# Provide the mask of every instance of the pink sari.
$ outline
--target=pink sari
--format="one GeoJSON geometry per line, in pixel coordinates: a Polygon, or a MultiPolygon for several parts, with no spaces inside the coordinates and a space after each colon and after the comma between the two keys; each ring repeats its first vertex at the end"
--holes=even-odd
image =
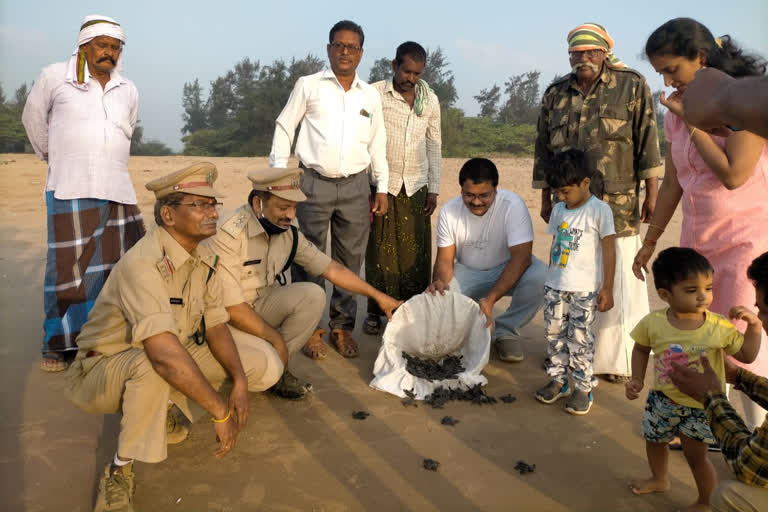
{"type": "MultiPolygon", "coordinates": [[[[706,164],[691,140],[685,125],[676,115],[668,113],[665,119],[665,135],[668,142],[672,144],[671,155],[683,193],[681,201],[683,214],[680,245],[695,249],[708,258],[714,268],[714,300],[710,308],[714,312],[727,316],[729,309],[734,306],[742,305],[756,312],[754,287],[746,275],[747,268],[756,257],[768,250],[768,142],[764,147],[753,174],[745,184],[734,190],[726,189],[706,164]]],[[[738,364],[761,376],[768,376],[768,345],[764,331],[760,351],[756,360],[750,365],[738,364]]],[[[710,136],[719,147],[725,148],[725,137],[710,136]]],[[[744,331],[745,322],[734,322],[739,330],[744,331]]]]}

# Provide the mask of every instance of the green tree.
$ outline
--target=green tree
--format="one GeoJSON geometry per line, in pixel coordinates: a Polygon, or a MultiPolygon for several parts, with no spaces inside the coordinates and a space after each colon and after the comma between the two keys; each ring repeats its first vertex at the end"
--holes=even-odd
{"type": "Polygon", "coordinates": [[[499,120],[506,123],[517,124],[535,124],[536,122],[539,110],[539,84],[540,72],[536,70],[513,76],[505,83],[505,92],[507,96],[507,100],[499,113],[499,120]]]}
{"type": "Polygon", "coordinates": [[[17,153],[26,152],[28,145],[28,141],[25,130],[21,121],[21,117],[29,91],[28,84],[24,83],[15,90],[13,101],[8,101],[2,88],[0,86],[0,152],[12,152],[17,153]]]}
{"type": "Polygon", "coordinates": [[[437,47],[434,51],[428,51],[427,60],[421,78],[427,82],[436,94],[440,102],[442,108],[446,108],[453,107],[458,98],[458,94],[455,85],[453,72],[448,69],[449,63],[441,48],[437,47]]]}
{"type": "Polygon", "coordinates": [[[369,75],[368,82],[373,83],[383,80],[386,80],[392,77],[391,59],[383,58],[383,57],[376,60],[371,68],[369,75]]]}
{"type": "Polygon", "coordinates": [[[653,103],[653,107],[657,124],[657,128],[660,150],[662,156],[666,156],[666,139],[664,133],[664,128],[665,116],[663,112],[662,106],[660,103],[660,97],[661,91],[656,91],[652,93],[653,103]]]}
{"type": "Polygon", "coordinates": [[[163,156],[173,154],[173,151],[166,145],[160,141],[154,140],[143,141],[143,128],[138,119],[131,138],[130,153],[131,155],[142,156],[163,156]]]}
{"type": "Polygon", "coordinates": [[[191,83],[185,83],[183,87],[182,105],[184,109],[182,116],[184,123],[182,130],[182,134],[186,134],[194,132],[207,127],[207,123],[205,105],[202,99],[202,92],[197,78],[191,83]]]}
{"type": "Polygon", "coordinates": [[[500,88],[496,83],[489,89],[482,89],[478,95],[474,96],[474,98],[479,104],[481,108],[480,117],[491,119],[495,119],[498,114],[498,104],[500,100],[500,88]]]}

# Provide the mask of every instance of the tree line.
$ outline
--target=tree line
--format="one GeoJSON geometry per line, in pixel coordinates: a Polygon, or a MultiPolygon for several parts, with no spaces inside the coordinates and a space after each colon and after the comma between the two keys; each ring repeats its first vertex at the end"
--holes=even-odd
{"type": "MultiPolygon", "coordinates": [[[[275,127],[275,120],[285,105],[297,78],[323,70],[326,62],[311,54],[299,60],[294,58],[288,63],[280,59],[265,65],[245,57],[229,71],[212,81],[206,98],[197,78],[184,84],[182,94],[184,155],[247,156],[267,155],[270,150],[275,127]]],[[[463,157],[497,153],[532,154],[535,135],[535,122],[539,105],[539,72],[535,71],[512,77],[505,85],[503,105],[501,92],[497,86],[474,97],[481,105],[481,117],[466,117],[463,111],[455,106],[458,97],[454,76],[445,53],[439,47],[429,52],[422,77],[436,93],[440,101],[442,118],[443,155],[447,157],[463,157]]],[[[391,78],[391,59],[379,58],[374,63],[367,78],[369,83],[391,78]]]]}

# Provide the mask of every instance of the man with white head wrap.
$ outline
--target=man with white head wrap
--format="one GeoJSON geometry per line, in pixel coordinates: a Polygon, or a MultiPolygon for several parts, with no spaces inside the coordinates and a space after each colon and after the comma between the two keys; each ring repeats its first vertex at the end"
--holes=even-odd
{"type": "Polygon", "coordinates": [[[145,230],[128,170],[130,144],[138,113],[138,93],[135,85],[120,74],[125,34],[117,21],[104,15],[85,16],[81,26],[77,46],[68,61],[50,65],[42,70],[27,99],[22,118],[30,142],[37,156],[48,163],[48,175],[45,189],[48,225],[48,248],[44,287],[44,305],[45,313],[42,370],[63,371],[77,352],[76,338],[111,269],[120,257],[143,236],[145,230]]]}

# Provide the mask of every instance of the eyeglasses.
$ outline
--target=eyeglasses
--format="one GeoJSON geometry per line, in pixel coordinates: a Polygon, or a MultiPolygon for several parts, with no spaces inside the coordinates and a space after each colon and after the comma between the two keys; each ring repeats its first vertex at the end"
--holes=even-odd
{"type": "Polygon", "coordinates": [[[579,58],[584,55],[591,59],[597,58],[605,55],[607,53],[603,50],[595,49],[589,49],[591,50],[573,51],[568,54],[573,58],[579,58]]]}
{"type": "Polygon", "coordinates": [[[476,198],[482,202],[486,202],[491,199],[494,195],[493,191],[485,193],[479,194],[473,194],[462,191],[461,196],[465,199],[469,201],[474,201],[476,198]]]}
{"type": "Polygon", "coordinates": [[[223,206],[223,202],[211,201],[194,201],[187,203],[174,203],[174,206],[189,206],[204,211],[218,209],[223,206]]]}
{"type": "Polygon", "coordinates": [[[343,50],[347,50],[348,53],[354,55],[359,53],[362,49],[360,46],[352,44],[346,44],[338,42],[330,43],[330,45],[335,51],[339,53],[343,53],[343,50]]]}

